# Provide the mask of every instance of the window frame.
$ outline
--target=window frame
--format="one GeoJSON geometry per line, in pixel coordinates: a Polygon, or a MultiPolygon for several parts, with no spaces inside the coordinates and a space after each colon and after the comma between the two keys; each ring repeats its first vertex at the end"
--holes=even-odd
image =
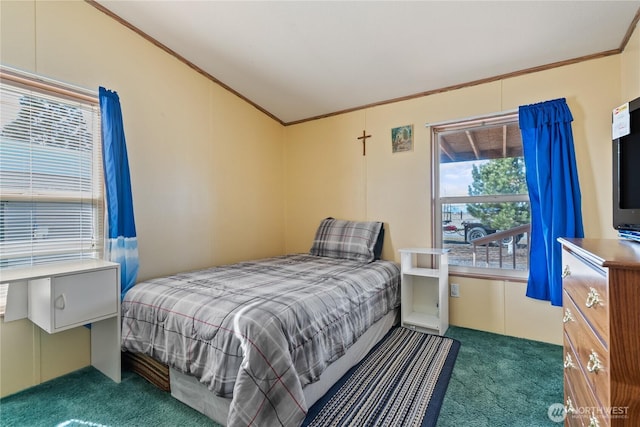
{"type": "MultiPolygon", "coordinates": [[[[439,140],[439,134],[444,132],[461,131],[486,125],[490,126],[518,122],[518,110],[514,110],[498,113],[431,124],[426,125],[430,127],[431,147],[431,202],[432,210],[431,214],[432,238],[435,247],[444,247],[442,229],[443,225],[442,210],[443,205],[452,204],[479,203],[522,202],[530,203],[529,194],[468,196],[440,196],[440,156],[442,152],[439,140]]],[[[449,264],[449,273],[456,276],[502,280],[518,282],[526,282],[529,274],[529,269],[519,270],[449,264]]]]}
{"type": "MultiPolygon", "coordinates": [[[[93,124],[90,129],[92,144],[89,156],[91,160],[91,191],[80,189],[71,191],[65,190],[34,190],[30,186],[27,194],[22,191],[3,190],[2,201],[10,203],[30,202],[38,202],[58,204],[78,204],[91,207],[91,222],[93,232],[91,242],[81,235],[77,236],[77,243],[73,243],[72,252],[81,254],[80,259],[92,258],[99,259],[104,255],[105,233],[105,203],[104,175],[102,171],[102,152],[101,129],[99,99],[97,91],[92,91],[42,77],[4,66],[0,66],[0,80],[2,84],[20,91],[24,90],[36,96],[56,102],[82,105],[82,109],[91,113],[93,124]]],[[[53,246],[63,253],[56,259],[33,262],[34,254],[24,254],[31,258],[29,264],[20,264],[1,267],[7,269],[33,266],[45,263],[49,264],[76,260],[76,258],[64,255],[65,244],[57,243],[53,246]]],[[[7,246],[7,248],[21,244],[35,241],[33,237],[7,246]]],[[[0,242],[1,247],[5,247],[6,242],[0,242]]],[[[78,209],[76,215],[82,215],[78,209]]],[[[55,147],[49,147],[53,149],[60,149],[55,147]]]]}

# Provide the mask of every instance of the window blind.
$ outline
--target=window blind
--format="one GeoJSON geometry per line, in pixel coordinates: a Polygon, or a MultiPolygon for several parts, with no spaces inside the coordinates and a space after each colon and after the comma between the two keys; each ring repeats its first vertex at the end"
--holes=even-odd
{"type": "Polygon", "coordinates": [[[99,108],[97,94],[94,99],[82,94],[75,98],[72,90],[58,91],[52,85],[50,90],[40,79],[31,86],[27,78],[16,82],[3,74],[0,83],[0,268],[19,267],[65,260],[99,257],[103,249],[103,178],[102,169],[99,108]]]}

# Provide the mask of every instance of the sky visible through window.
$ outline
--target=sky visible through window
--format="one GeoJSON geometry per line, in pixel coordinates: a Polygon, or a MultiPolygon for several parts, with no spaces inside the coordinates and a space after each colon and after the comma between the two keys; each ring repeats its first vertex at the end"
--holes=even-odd
{"type": "Polygon", "coordinates": [[[440,164],[440,197],[467,196],[469,195],[468,188],[473,181],[472,176],[472,169],[473,165],[479,166],[488,163],[490,160],[476,160],[478,161],[455,162],[440,164]]]}

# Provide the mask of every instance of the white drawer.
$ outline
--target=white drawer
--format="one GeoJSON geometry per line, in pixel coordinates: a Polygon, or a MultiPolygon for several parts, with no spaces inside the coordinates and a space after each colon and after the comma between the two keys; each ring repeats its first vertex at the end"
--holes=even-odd
{"type": "Polygon", "coordinates": [[[49,333],[54,333],[117,315],[118,306],[117,279],[117,268],[109,268],[65,275],[30,280],[28,284],[29,303],[28,312],[28,318],[49,333]]]}

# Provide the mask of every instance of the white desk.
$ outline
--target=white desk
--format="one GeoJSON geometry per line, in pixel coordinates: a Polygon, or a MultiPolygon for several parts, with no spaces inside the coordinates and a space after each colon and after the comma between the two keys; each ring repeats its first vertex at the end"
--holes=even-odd
{"type": "Polygon", "coordinates": [[[0,283],[8,283],[7,299],[4,318],[4,322],[27,318],[50,334],[85,325],[91,323],[91,364],[117,383],[121,381],[121,334],[120,311],[120,264],[94,259],[72,262],[4,270],[0,271],[0,283]]]}

